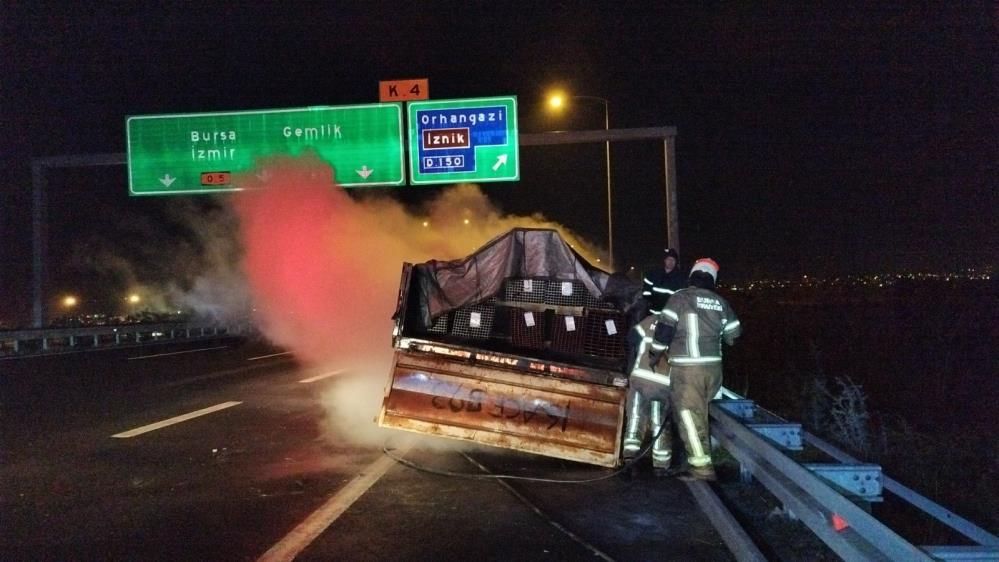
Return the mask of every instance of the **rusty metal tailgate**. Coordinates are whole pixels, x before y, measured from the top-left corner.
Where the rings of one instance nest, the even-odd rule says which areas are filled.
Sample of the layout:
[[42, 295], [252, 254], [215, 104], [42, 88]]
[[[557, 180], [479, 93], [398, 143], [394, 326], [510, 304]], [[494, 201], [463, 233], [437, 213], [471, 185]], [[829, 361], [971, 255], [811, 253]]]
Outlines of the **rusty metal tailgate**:
[[446, 437], [603, 466], [615, 466], [618, 462], [626, 389], [541, 375], [501, 370], [487, 366], [470, 364], [444, 357], [397, 350], [392, 373], [392, 380], [384, 399], [378, 422], [381, 426]]

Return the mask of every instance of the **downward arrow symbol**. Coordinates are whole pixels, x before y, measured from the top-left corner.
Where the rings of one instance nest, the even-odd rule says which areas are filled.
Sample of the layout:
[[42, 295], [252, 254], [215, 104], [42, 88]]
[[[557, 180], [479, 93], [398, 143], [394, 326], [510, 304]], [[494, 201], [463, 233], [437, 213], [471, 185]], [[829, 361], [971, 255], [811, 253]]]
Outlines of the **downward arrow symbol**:
[[366, 180], [374, 171], [373, 169], [369, 169], [365, 164], [361, 170], [354, 170], [361, 178]]
[[492, 171], [497, 171], [501, 165], [506, 165], [508, 158], [508, 154], [502, 154], [497, 157], [497, 161], [492, 167]]
[[170, 187], [170, 185], [177, 179], [172, 177], [171, 177], [168, 172], [164, 177], [158, 179], [165, 187]]

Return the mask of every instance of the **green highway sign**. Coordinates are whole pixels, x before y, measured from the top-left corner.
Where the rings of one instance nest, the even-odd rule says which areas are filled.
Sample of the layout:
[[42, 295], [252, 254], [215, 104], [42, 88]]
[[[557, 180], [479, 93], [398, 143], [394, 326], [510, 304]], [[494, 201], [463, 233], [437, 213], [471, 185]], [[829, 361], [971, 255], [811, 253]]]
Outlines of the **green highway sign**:
[[214, 113], [134, 116], [127, 119], [127, 147], [130, 194], [135, 195], [214, 193], [242, 189], [232, 182], [234, 173], [251, 170], [258, 158], [282, 154], [297, 155], [310, 149], [333, 167], [337, 183], [343, 186], [403, 185], [405, 181], [403, 156], [402, 109], [399, 103]]
[[414, 185], [474, 181], [478, 182], [519, 180], [519, 156], [516, 96], [502, 97], [408, 102], [408, 124], [410, 182]]

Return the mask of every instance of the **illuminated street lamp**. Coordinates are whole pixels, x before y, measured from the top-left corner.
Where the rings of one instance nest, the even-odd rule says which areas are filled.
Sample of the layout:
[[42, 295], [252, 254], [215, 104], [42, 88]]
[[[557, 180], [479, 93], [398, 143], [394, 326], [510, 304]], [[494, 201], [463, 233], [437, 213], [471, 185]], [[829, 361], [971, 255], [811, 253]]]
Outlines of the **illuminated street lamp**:
[[62, 303], [65, 308], [70, 309], [74, 307], [78, 304], [78, 300], [76, 296], [68, 295], [63, 298]]
[[137, 294], [132, 294], [128, 296], [127, 301], [131, 304], [138, 304], [141, 300], [140, 296]]
[[[609, 261], [612, 268], [614, 263], [613, 244], [612, 205], [611, 169], [610, 156], [610, 141], [606, 139], [605, 144], [606, 173], [607, 211], [608, 233], [608, 243]], [[585, 95], [574, 95], [568, 96], [562, 93], [557, 92], [550, 95], [548, 99], [548, 105], [554, 110], [559, 111], [567, 105], [567, 100], [570, 99], [597, 101], [603, 104], [605, 121], [605, 131], [609, 130], [609, 103], [607, 99], [602, 97]]]

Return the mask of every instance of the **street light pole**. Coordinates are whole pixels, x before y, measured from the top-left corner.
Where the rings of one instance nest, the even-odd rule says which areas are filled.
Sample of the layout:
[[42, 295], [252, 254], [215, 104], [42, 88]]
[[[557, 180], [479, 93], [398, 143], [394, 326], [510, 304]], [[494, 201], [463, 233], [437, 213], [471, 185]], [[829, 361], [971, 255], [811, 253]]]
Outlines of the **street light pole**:
[[[612, 209], [612, 190], [611, 173], [610, 150], [610, 141], [606, 139], [605, 144], [606, 182], [607, 210], [608, 236], [608, 256], [611, 268], [614, 266], [613, 232]], [[605, 130], [609, 132], [609, 101], [605, 98], [596, 96], [582, 95], [574, 95], [570, 98], [577, 99], [583, 99], [599, 101], [603, 104], [605, 117]]]

